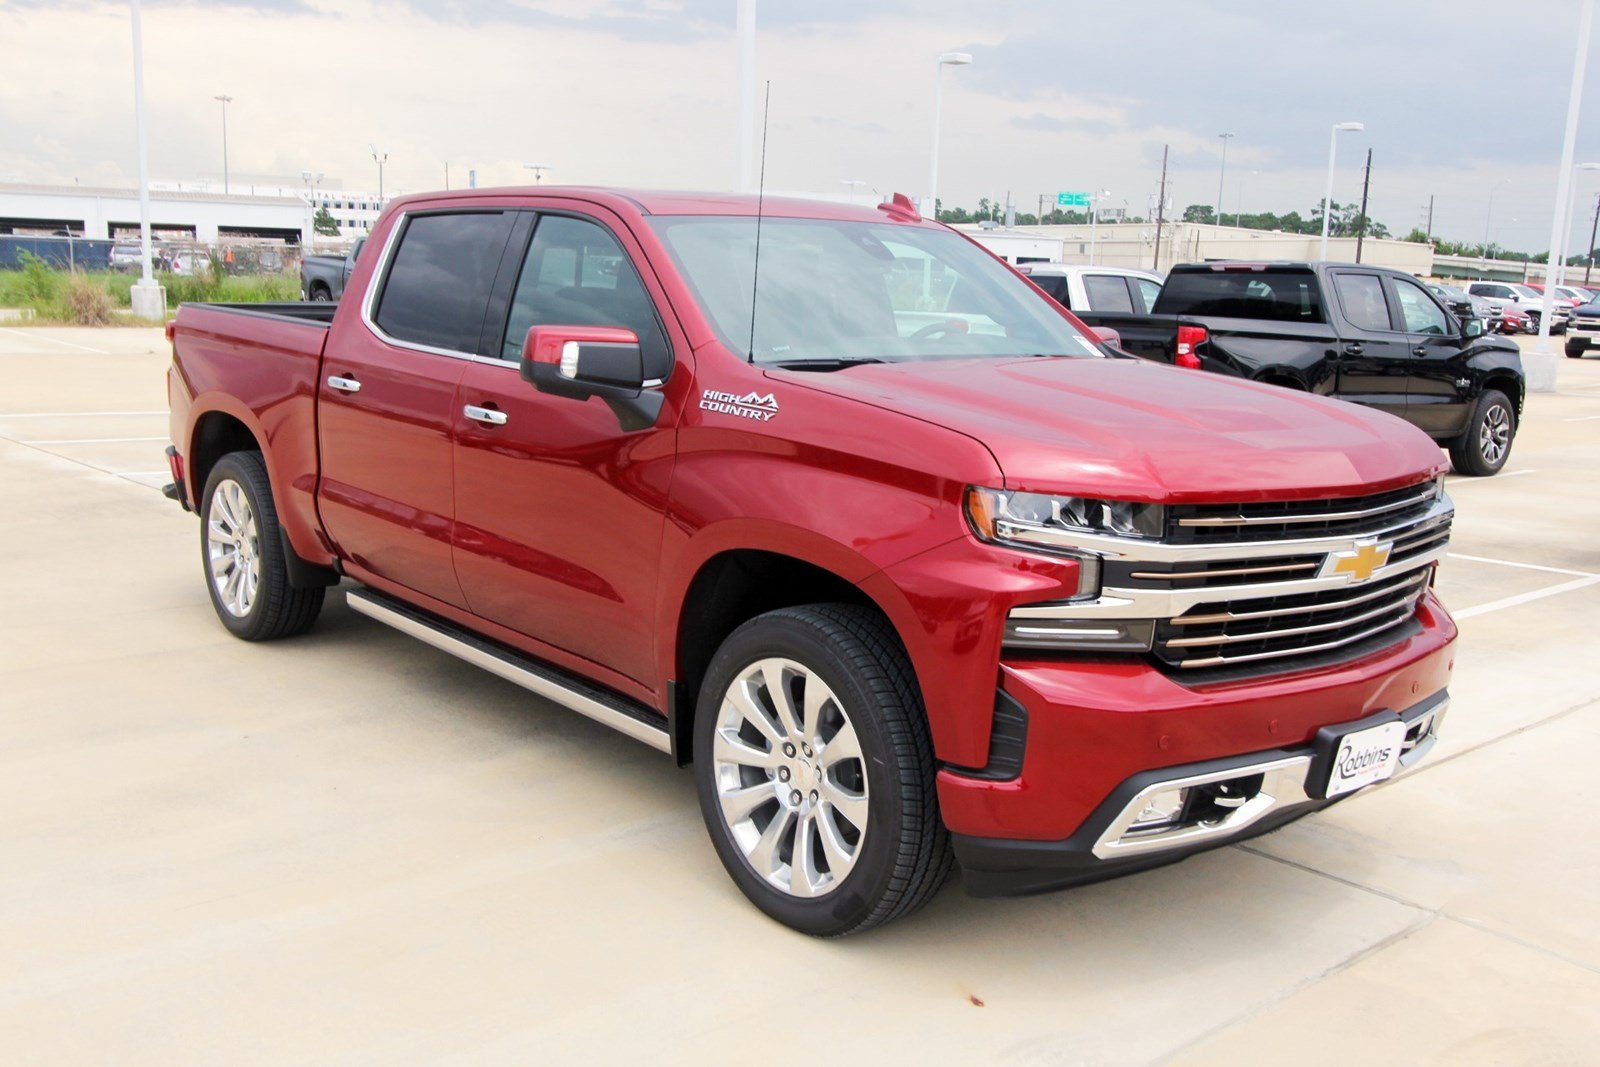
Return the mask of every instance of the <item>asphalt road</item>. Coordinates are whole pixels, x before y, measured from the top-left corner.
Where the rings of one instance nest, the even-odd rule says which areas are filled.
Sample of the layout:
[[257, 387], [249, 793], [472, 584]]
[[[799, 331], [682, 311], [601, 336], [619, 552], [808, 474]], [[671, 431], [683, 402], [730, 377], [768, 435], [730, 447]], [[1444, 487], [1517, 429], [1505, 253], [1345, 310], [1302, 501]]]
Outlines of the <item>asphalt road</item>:
[[859, 938], [822, 943], [785, 931], [749, 907], [721, 871], [701, 826], [690, 779], [656, 753], [354, 614], [334, 598], [310, 636], [269, 646], [236, 642], [216, 623], [202, 585], [196, 520], [162, 498], [166, 348], [159, 330], [0, 329], [0, 1012], [0, 1058], [12, 1063], [259, 1063], [798, 1062], [1196, 1063], [1582, 1063], [1600, 1051], [1600, 846], [1594, 752], [1600, 729], [1600, 547], [1600, 359], [1562, 360], [1560, 393], [1532, 397], [1508, 470], [1493, 480], [1451, 479], [1459, 517], [1439, 588], [1463, 626], [1451, 710], [1432, 759], [1412, 774], [1259, 840], [1111, 883], [1023, 900], [973, 901], [954, 884], [916, 918]]

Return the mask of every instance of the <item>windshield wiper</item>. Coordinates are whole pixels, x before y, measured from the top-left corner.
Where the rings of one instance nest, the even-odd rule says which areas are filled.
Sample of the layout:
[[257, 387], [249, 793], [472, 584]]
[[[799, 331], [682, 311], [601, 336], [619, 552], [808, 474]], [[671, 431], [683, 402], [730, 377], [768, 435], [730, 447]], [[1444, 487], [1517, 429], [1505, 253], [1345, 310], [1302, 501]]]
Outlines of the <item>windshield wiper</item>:
[[853, 366], [864, 364], [882, 364], [890, 361], [877, 357], [850, 357], [844, 358], [802, 359], [772, 362], [767, 365], [785, 369], [809, 371], [834, 371]]

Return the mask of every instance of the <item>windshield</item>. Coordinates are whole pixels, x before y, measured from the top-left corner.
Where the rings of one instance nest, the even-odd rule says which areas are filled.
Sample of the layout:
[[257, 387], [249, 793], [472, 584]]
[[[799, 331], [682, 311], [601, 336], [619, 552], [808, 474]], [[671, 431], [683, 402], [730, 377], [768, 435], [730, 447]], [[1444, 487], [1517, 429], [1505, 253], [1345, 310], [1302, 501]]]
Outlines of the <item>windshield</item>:
[[658, 216], [650, 219], [725, 344], [759, 363], [801, 365], [986, 356], [1045, 355], [1100, 357], [1102, 352], [1054, 309], [1054, 305], [980, 249], [955, 233], [895, 224], [767, 217], [761, 223], [754, 342], [751, 331], [755, 217]]

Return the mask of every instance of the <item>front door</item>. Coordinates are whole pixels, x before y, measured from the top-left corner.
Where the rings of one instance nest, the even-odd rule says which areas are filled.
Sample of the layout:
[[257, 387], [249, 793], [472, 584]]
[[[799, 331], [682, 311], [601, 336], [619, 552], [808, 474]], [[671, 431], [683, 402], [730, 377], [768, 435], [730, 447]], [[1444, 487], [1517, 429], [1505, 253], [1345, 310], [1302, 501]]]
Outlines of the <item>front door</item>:
[[344, 558], [372, 574], [452, 605], [466, 607], [454, 570], [451, 543], [453, 512], [452, 442], [458, 382], [478, 350], [488, 297], [510, 232], [511, 212], [424, 213], [397, 220], [392, 254], [368, 286], [376, 295], [359, 316], [341, 313], [329, 338], [319, 387], [320, 513], [325, 527]]
[[1394, 305], [1398, 310], [1409, 349], [1407, 418], [1414, 424], [1437, 437], [1453, 436], [1464, 428], [1471, 399], [1470, 381], [1463, 365], [1462, 325], [1422, 287], [1406, 278], [1387, 276]]
[[1331, 271], [1333, 287], [1343, 321], [1339, 339], [1334, 341], [1338, 372], [1336, 397], [1379, 409], [1403, 417], [1406, 409], [1409, 348], [1403, 335], [1396, 330], [1382, 276], [1374, 272], [1355, 270]]
[[474, 614], [647, 685], [653, 685], [658, 564], [673, 463], [676, 413], [669, 404], [653, 427], [628, 433], [601, 399], [578, 400], [539, 393], [519, 373], [522, 340], [534, 325], [620, 326], [636, 333], [644, 351], [647, 370], [663, 382], [673, 373], [673, 352], [662, 320], [633, 263], [638, 250], [622, 229], [611, 230], [594, 218], [567, 214], [540, 214], [518, 272], [495, 364], [470, 365], [460, 382], [455, 408], [455, 563], [463, 591]]

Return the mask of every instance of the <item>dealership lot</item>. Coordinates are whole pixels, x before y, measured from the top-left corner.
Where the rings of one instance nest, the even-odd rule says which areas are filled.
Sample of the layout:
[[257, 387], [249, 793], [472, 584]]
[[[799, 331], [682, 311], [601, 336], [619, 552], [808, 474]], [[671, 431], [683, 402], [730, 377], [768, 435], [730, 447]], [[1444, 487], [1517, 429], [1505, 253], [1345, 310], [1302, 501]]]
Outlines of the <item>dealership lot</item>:
[[914, 1037], [924, 1059], [1115, 1063], [1289, 1059], [1333, 1063], [1378, 1046], [1396, 1060], [1480, 1063], [1588, 1060], [1600, 1036], [1600, 845], [1590, 831], [1592, 745], [1600, 723], [1593, 626], [1600, 604], [1600, 359], [1561, 361], [1561, 392], [1533, 397], [1507, 471], [1491, 480], [1451, 479], [1457, 534], [1439, 588], [1463, 627], [1451, 711], [1435, 754], [1416, 773], [1270, 836], [1117, 882], [1024, 900], [971, 901], [954, 885], [916, 918], [844, 943], [806, 940], [760, 917], [720, 871], [701, 827], [690, 780], [657, 754], [356, 615], [334, 599], [310, 637], [268, 646], [237, 643], [216, 624], [198, 573], [196, 521], [162, 498], [166, 346], [159, 330], [0, 329], [0, 582], [6, 607], [0, 626], [0, 940], [0, 1044], [16, 1061], [525, 1061], [537, 1055], [729, 1060], [789, 1047], [785, 1017], [828, 1017], [858, 1056], [901, 1057]]

